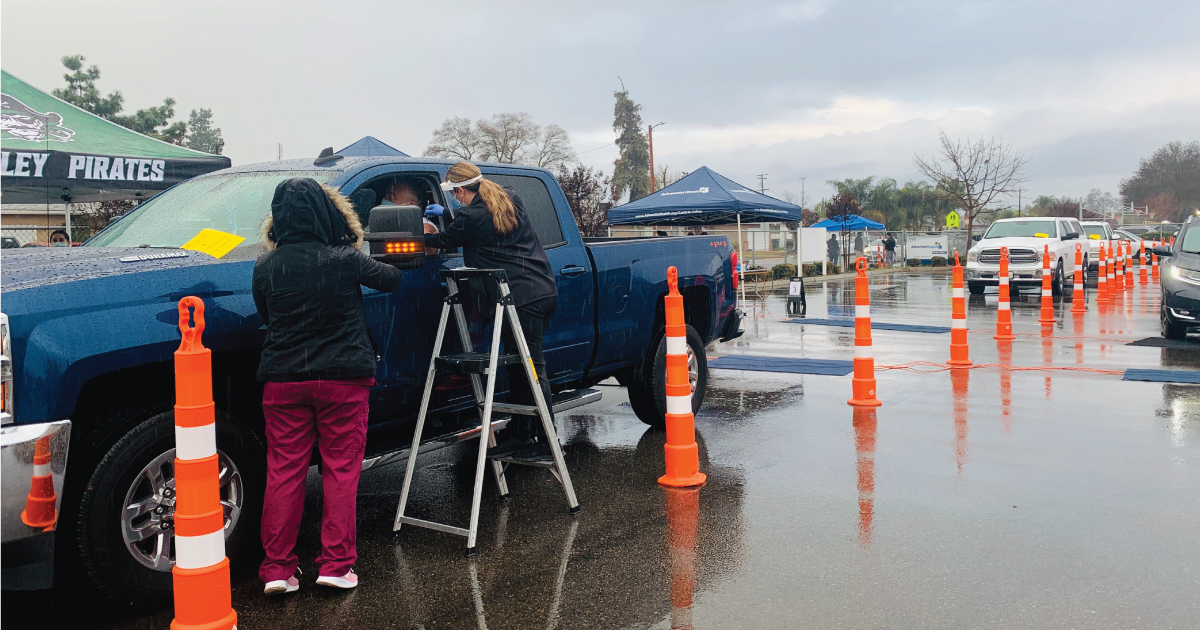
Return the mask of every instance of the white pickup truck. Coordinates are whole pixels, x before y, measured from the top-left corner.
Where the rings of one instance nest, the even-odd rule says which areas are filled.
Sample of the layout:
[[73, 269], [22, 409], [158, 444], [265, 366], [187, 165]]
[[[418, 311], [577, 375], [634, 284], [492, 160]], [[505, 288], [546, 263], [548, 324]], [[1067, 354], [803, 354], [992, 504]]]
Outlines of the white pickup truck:
[[[1027, 287], [1040, 287], [1042, 274], [1042, 255], [1048, 245], [1051, 258], [1052, 289], [1055, 295], [1062, 295], [1066, 283], [1070, 283], [1075, 269], [1075, 245], [1084, 243], [1081, 237], [1084, 231], [1078, 221], [1072, 218], [1046, 217], [1002, 219], [992, 224], [979, 242], [968, 250], [967, 257], [966, 278], [971, 294], [982, 294], [987, 286], [999, 286], [999, 264], [1001, 248], [1008, 248], [1010, 285], [1018, 289], [1023, 285]], [[1090, 248], [1084, 247], [1082, 251], [1084, 258], [1084, 275], [1091, 257]]]
[[1090, 278], [1094, 278], [1098, 272], [1099, 256], [1099, 248], [1102, 243], [1106, 243], [1114, 238], [1114, 231], [1109, 223], [1102, 221], [1085, 221], [1080, 223], [1085, 232], [1085, 238], [1090, 250], [1091, 255], [1086, 275]]

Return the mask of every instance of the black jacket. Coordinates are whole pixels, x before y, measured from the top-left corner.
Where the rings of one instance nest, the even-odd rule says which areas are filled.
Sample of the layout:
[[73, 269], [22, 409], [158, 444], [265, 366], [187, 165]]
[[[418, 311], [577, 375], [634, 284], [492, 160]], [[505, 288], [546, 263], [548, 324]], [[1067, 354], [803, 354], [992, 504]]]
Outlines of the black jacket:
[[366, 378], [375, 375], [375, 350], [366, 323], [361, 285], [389, 293], [401, 285], [401, 271], [373, 260], [351, 245], [340, 244], [356, 237], [341, 211], [314, 181], [298, 178], [281, 183], [272, 204], [272, 221], [269, 246], [277, 243], [277, 248], [260, 257], [254, 267], [252, 290], [257, 311], [267, 329], [258, 372], [259, 381], [286, 382]]
[[458, 210], [453, 222], [442, 232], [424, 237], [426, 246], [442, 249], [462, 247], [465, 266], [475, 268], [502, 269], [506, 271], [516, 307], [538, 300], [557, 295], [557, 288], [552, 268], [519, 198], [511, 188], [504, 188], [516, 206], [517, 225], [511, 233], [503, 237], [496, 232], [491, 216], [481, 196], [477, 195], [471, 205]]

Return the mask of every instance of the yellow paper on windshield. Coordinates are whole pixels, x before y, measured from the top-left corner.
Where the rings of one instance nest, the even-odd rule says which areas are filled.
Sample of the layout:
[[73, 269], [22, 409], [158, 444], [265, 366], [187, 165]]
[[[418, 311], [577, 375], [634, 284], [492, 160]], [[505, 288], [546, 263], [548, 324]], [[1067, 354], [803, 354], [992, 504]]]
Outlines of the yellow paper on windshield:
[[1041, 238], [1049, 238], [1049, 235], [1046, 233], [1036, 233], [1035, 232], [1034, 237]]
[[243, 242], [246, 238], [230, 233], [206, 228], [202, 230], [193, 238], [180, 247], [183, 249], [201, 252], [219, 259]]
[[1090, 237], [1089, 238], [1093, 240], [1101, 240], [1101, 235], [1096, 234], [1092, 234], [1088, 236]]

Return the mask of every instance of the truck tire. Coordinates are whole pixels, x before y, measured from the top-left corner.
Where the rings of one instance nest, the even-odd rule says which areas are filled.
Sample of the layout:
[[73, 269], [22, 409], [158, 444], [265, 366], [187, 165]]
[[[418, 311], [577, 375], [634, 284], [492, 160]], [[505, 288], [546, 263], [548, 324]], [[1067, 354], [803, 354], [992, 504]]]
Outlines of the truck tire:
[[[170, 604], [172, 596], [172, 568], [174, 564], [174, 540], [171, 517], [174, 511], [174, 426], [173, 411], [150, 417], [120, 438], [104, 455], [83, 492], [77, 513], [76, 540], [84, 572], [100, 592], [117, 603], [141, 608]], [[220, 497], [226, 513], [226, 554], [235, 566], [253, 564], [261, 555], [259, 528], [265, 471], [265, 451], [255, 434], [218, 412], [217, 441], [221, 479]], [[143, 507], [136, 511], [127, 509], [135, 504]]]
[[975, 295], [980, 295], [984, 294], [986, 287], [985, 283], [975, 282], [968, 282], [968, 287], [970, 294]]
[[1063, 294], [1064, 280], [1064, 271], [1063, 262], [1059, 260], [1052, 279], [1052, 295], [1056, 296], [1060, 296]]
[[[666, 366], [666, 340], [664, 335], [659, 335], [657, 344], [651, 344], [654, 352], [646, 356], [641, 379], [632, 379], [627, 388], [631, 406], [638, 418], [648, 425], [657, 429], [665, 428], [666, 399], [665, 394]], [[686, 329], [689, 354], [689, 373], [692, 383], [692, 412], [697, 413], [702, 405], [707, 383], [707, 359], [703, 341], [698, 333], [689, 324]]]

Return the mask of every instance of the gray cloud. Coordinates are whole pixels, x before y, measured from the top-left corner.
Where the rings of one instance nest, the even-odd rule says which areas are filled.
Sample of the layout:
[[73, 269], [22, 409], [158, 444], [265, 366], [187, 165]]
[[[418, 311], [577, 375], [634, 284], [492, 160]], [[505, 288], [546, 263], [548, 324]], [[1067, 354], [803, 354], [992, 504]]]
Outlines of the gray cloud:
[[[131, 1], [12, 0], [3, 4], [0, 45], [5, 68], [47, 90], [62, 84], [59, 56], [81, 52], [105, 71], [100, 87], [124, 91], [129, 109], [153, 105], [166, 95], [178, 99], [181, 114], [200, 106], [212, 108], [235, 164], [273, 159], [279, 141], [288, 156], [314, 155], [325, 146], [341, 147], [368, 133], [411, 153], [422, 152], [433, 129], [448, 116], [484, 117], [500, 111], [528, 111], [540, 122], [562, 124], [582, 151], [611, 140], [612, 92], [622, 77], [650, 121], [669, 123], [655, 133], [657, 162], [688, 171], [705, 163], [749, 185], [755, 173], [771, 172], [770, 188], [798, 190], [798, 177], [807, 176], [810, 192], [826, 179], [865, 175], [912, 176], [911, 154], [930, 151], [939, 125], [960, 134], [999, 133], [1032, 155], [1030, 188], [1046, 193], [1079, 195], [1094, 185], [1112, 190], [1140, 158], [1168, 140], [1200, 138], [1196, 113], [1200, 98], [1200, 44], [1194, 36], [1200, 4], [1179, 2], [794, 2], [630, 2], [584, 3], [238, 2], [224, 0], [153, 8]], [[582, 160], [611, 172], [612, 148], [581, 155]]]

